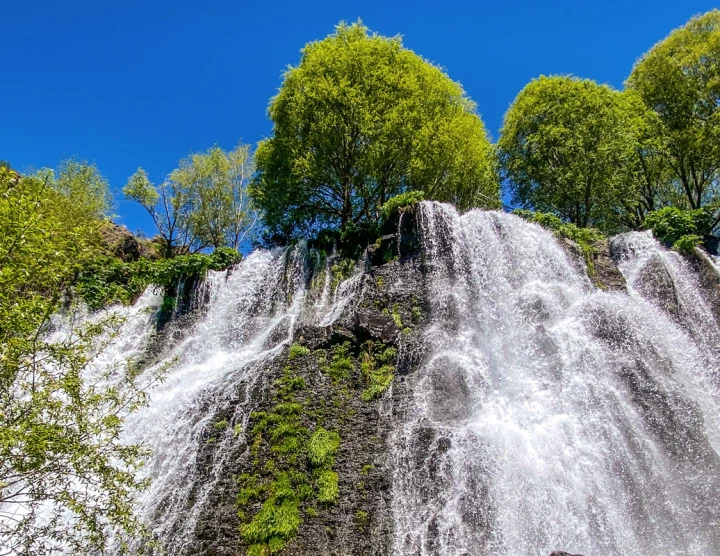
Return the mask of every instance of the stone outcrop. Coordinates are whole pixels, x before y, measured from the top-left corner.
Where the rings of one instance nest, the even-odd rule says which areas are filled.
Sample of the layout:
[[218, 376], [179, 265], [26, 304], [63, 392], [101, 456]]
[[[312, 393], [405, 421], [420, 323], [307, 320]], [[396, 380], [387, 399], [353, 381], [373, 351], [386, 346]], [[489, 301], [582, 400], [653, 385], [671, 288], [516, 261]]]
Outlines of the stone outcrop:
[[107, 253], [126, 262], [132, 262], [137, 260], [141, 257], [154, 259], [158, 257], [157, 251], [153, 243], [142, 239], [138, 238], [125, 227], [109, 221], [103, 224], [98, 231], [103, 245]]

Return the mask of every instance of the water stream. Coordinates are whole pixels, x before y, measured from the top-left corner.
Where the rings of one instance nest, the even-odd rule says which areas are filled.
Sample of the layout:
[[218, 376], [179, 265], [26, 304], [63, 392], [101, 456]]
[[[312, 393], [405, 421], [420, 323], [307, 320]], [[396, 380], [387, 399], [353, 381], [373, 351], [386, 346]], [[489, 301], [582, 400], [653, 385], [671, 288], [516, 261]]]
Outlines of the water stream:
[[425, 336], [429, 355], [413, 376], [414, 403], [407, 424], [395, 432], [394, 447], [397, 463], [393, 495], [396, 524], [394, 553], [406, 555], [548, 555], [552, 549], [594, 555], [716, 554], [720, 545], [720, 449], [717, 389], [709, 363], [716, 361], [711, 343], [718, 330], [714, 320], [691, 326], [689, 322], [708, 315], [683, 282], [690, 279], [682, 265], [671, 272], [689, 316], [681, 323], [634, 283], [637, 259], [662, 250], [653, 240], [636, 242], [621, 266], [631, 286], [631, 296], [601, 292], [575, 269], [550, 233], [509, 214], [473, 211], [461, 216], [450, 206], [424, 202], [419, 213], [432, 317]]

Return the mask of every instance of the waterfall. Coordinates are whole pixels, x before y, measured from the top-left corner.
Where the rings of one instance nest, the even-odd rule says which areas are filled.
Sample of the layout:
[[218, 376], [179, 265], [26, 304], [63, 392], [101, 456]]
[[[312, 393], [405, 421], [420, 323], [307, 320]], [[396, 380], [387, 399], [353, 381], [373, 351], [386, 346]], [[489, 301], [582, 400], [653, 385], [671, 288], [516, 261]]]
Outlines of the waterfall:
[[[474, 211], [460, 216], [451, 206], [423, 202], [419, 217], [430, 322], [424, 333], [426, 352], [423, 363], [408, 377], [413, 398], [405, 423], [396, 428], [392, 443], [396, 465], [393, 492], [396, 555], [547, 555], [554, 549], [593, 555], [714, 554], [720, 544], [720, 433], [713, 339], [718, 329], [713, 320], [696, 323], [707, 315], [683, 266], [674, 264], [651, 238], [626, 237], [633, 246], [620, 264], [632, 295], [601, 292], [571, 264], [551, 233], [510, 214]], [[643, 259], [661, 253], [675, 290], [681, 315], [673, 314], [635, 279]]]
[[[136, 511], [165, 553], [182, 555], [243, 548], [238, 525], [210, 522], [236, 513], [235, 464], [250, 453], [247, 431], [251, 416], [273, 389], [272, 371], [289, 362], [284, 353], [295, 337], [327, 338], [319, 353], [330, 352], [332, 342], [354, 341], [361, 352], [358, 314], [381, 329], [398, 311], [398, 354], [393, 385], [380, 398], [342, 413], [348, 421], [336, 462], [340, 488], [339, 504], [305, 513], [304, 544], [288, 545], [287, 551], [304, 546], [346, 547], [349, 554], [361, 552], [351, 535], [380, 540], [375, 553], [402, 556], [546, 556], [555, 549], [589, 556], [719, 554], [720, 540], [720, 331], [717, 299], [709, 297], [707, 274], [699, 275], [694, 260], [662, 247], [648, 232], [623, 234], [611, 239], [611, 251], [627, 284], [627, 293], [599, 290], [549, 231], [505, 212], [473, 211], [460, 215], [450, 206], [426, 201], [398, 227], [397, 248], [403, 256], [383, 267], [373, 267], [368, 253], [346, 280], [338, 278], [349, 270], [336, 253], [327, 257], [300, 244], [290, 248], [255, 251], [229, 272], [211, 272], [162, 330], [156, 330], [163, 297], [151, 287], [133, 307], [115, 307], [97, 314], [58, 315], [50, 338], [70, 332], [74, 324], [118, 312], [126, 322], [93, 367], [98, 374], [129, 359], [139, 362], [147, 376], [168, 365], [166, 380], [150, 391], [150, 403], [126, 419], [123, 441], [149, 447], [153, 454], [142, 472], [152, 483], [136, 498]], [[309, 357], [295, 371], [334, 388], [318, 360]], [[130, 553], [148, 553], [147, 539], [136, 539]], [[715, 261], [702, 259], [713, 278]], [[324, 533], [322, 544], [307, 538]], [[367, 457], [386, 448], [380, 458]]]

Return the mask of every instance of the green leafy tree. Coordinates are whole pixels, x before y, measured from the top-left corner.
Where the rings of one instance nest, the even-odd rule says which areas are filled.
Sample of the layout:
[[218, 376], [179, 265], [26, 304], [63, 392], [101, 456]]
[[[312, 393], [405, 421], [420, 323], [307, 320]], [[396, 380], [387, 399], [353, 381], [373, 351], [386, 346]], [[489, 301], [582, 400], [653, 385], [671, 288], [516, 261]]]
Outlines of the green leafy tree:
[[627, 88], [638, 93], [646, 105], [655, 115], [650, 131], [654, 141], [653, 147], [664, 159], [685, 198], [683, 208], [695, 209], [718, 202], [718, 174], [720, 163], [720, 11], [714, 10], [690, 20], [685, 26], [674, 31], [665, 39], [656, 45], [637, 62], [627, 82]]
[[150, 181], [146, 172], [141, 167], [129, 179], [123, 190], [126, 199], [138, 202], [150, 215], [158, 231], [160, 237], [163, 257], [170, 258], [178, 254], [198, 252], [208, 245], [195, 235], [192, 225], [192, 216], [194, 208], [194, 192], [185, 184], [169, 179], [164, 181], [160, 186], [156, 186]]
[[159, 187], [151, 183], [145, 171], [140, 167], [122, 190], [126, 198], [140, 203], [150, 215], [158, 230], [163, 246], [164, 256], [168, 258], [181, 254], [197, 253], [209, 247], [229, 246], [237, 250], [255, 224], [257, 217], [247, 190], [248, 182], [254, 171], [253, 161], [249, 146], [241, 144], [228, 153], [216, 146], [203, 153], [195, 153], [180, 161], [179, 165]]
[[189, 224], [200, 241], [215, 248], [229, 246], [237, 250], [255, 224], [257, 217], [247, 192], [247, 184], [254, 171], [253, 161], [249, 146], [240, 144], [234, 150], [227, 152], [216, 146], [203, 153], [193, 154], [180, 162], [179, 167], [170, 174], [170, 181], [178, 184], [181, 190], [190, 192], [193, 197], [192, 210], [189, 220]]
[[[50, 175], [20, 178], [16, 172], [0, 167], [0, 423], [0, 545], [7, 552], [24, 555], [56, 554], [60, 543], [78, 554], [102, 552], [107, 544], [108, 527], [115, 527], [132, 537], [142, 530], [132, 511], [133, 495], [147, 485], [135, 473], [147, 454], [144, 448], [119, 442], [124, 417], [147, 401], [137, 369], [122, 364], [102, 371], [95, 362], [122, 322], [112, 315], [88, 325], [69, 326], [66, 334], [49, 335], [50, 318], [64, 305], [65, 295], [76, 276], [95, 256], [98, 222], [90, 218], [81, 219], [71, 210], [76, 198], [76, 190], [52, 187]], [[87, 199], [89, 206], [102, 206], [102, 199]]]
[[633, 144], [633, 137], [620, 93], [607, 86], [569, 76], [542, 76], [528, 84], [519, 94], [505, 116], [498, 147], [503, 177], [507, 180], [515, 202], [526, 208], [553, 213], [570, 222], [582, 227], [592, 226], [611, 229], [618, 201], [625, 193], [625, 169]]
[[380, 208], [390, 197], [409, 190], [422, 190], [427, 198], [453, 202], [463, 209], [478, 206], [499, 207], [499, 191], [495, 172], [493, 151], [474, 105], [460, 86], [439, 69], [403, 46], [400, 37], [390, 38], [372, 34], [361, 22], [350, 25], [341, 23], [331, 36], [303, 47], [300, 64], [286, 71], [280, 93], [270, 101], [269, 115], [274, 125], [272, 137], [261, 142], [256, 153], [257, 175], [250, 190], [270, 232], [284, 237], [310, 234], [323, 227], [344, 228], [376, 223], [380, 215]]

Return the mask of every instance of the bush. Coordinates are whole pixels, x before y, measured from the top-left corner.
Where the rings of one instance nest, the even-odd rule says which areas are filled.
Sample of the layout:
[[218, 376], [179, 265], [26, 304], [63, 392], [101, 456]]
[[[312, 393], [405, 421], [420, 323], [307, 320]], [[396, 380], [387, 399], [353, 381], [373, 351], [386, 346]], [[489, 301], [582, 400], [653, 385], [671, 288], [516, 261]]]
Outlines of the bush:
[[181, 279], [202, 279], [209, 270], [222, 271], [242, 260], [241, 254], [230, 248], [217, 248], [212, 254], [181, 255], [170, 259], [153, 260], [145, 259], [127, 263], [111, 257], [99, 256], [78, 275], [75, 285], [75, 291], [88, 305], [91, 309], [96, 310], [114, 303], [130, 304], [138, 298], [149, 284], [153, 284], [164, 289], [166, 294], [172, 291]]
[[402, 213], [418, 204], [426, 198], [422, 191], [409, 191], [393, 197], [383, 204], [381, 208], [381, 213], [385, 221], [395, 212]]
[[696, 248], [702, 244], [702, 238], [697, 235], [690, 234], [681, 236], [678, 240], [674, 242], [672, 248], [677, 251], [690, 254], [694, 252]]
[[685, 250], [691, 243], [695, 242], [693, 248], [699, 244], [699, 240], [689, 239], [692, 237], [699, 238], [709, 233], [713, 218], [712, 212], [706, 208], [691, 210], [684, 210], [673, 207], [665, 207], [647, 214], [643, 225], [644, 229], [651, 229], [655, 238], [667, 246], [674, 246], [679, 242], [682, 247], [678, 250]]

